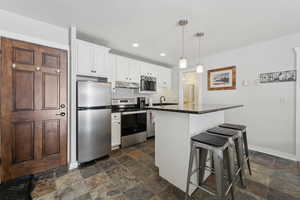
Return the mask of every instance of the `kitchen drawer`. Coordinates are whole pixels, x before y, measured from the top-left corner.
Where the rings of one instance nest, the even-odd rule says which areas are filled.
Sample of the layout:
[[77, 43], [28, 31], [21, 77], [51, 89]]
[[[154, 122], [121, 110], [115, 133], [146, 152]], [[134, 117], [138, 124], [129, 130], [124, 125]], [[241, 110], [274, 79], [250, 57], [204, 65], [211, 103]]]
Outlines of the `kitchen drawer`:
[[112, 121], [120, 121], [121, 119], [121, 113], [112, 113], [111, 116]]

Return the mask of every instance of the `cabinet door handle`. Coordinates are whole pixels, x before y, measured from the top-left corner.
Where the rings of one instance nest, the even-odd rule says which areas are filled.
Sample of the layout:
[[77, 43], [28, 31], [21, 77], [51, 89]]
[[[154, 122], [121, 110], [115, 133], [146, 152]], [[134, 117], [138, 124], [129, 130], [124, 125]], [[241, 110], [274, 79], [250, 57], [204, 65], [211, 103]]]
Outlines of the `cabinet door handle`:
[[96, 73], [96, 70], [91, 70], [92, 73]]

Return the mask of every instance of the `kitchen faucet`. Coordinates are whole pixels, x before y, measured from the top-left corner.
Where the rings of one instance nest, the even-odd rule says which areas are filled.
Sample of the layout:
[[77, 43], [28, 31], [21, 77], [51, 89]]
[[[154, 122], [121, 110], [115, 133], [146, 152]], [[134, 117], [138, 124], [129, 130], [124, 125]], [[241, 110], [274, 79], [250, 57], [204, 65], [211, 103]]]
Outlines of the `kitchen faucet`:
[[166, 102], [166, 100], [165, 96], [161, 96], [160, 99], [160, 104], [162, 107], [162, 104], [165, 100]]

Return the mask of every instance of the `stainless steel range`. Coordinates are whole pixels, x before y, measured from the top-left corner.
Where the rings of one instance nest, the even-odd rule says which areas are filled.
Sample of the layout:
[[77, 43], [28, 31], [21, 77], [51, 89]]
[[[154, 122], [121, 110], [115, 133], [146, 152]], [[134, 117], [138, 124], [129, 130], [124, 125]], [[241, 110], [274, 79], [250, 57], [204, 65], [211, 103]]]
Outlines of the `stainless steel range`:
[[140, 108], [137, 103], [137, 99], [135, 98], [126, 98], [122, 99], [113, 99], [112, 102], [113, 107], [112, 108], [112, 112], [120, 112], [121, 114], [121, 147], [127, 147], [136, 144], [141, 143], [146, 141], [147, 135], [147, 114], [146, 110]]

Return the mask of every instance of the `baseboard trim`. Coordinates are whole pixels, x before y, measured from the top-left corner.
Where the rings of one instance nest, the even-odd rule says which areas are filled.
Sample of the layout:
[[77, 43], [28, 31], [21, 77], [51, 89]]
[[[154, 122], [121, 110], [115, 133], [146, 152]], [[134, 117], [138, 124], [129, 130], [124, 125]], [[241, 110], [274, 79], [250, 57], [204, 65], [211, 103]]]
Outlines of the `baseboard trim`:
[[284, 152], [276, 151], [272, 149], [260, 147], [252, 145], [249, 145], [249, 149], [255, 151], [261, 152], [267, 154], [268, 154], [279, 157], [290, 160], [297, 161], [296, 155], [285, 153]]
[[78, 168], [79, 165], [78, 162], [72, 162], [74, 163], [70, 163], [69, 166], [69, 170], [75, 169]]

